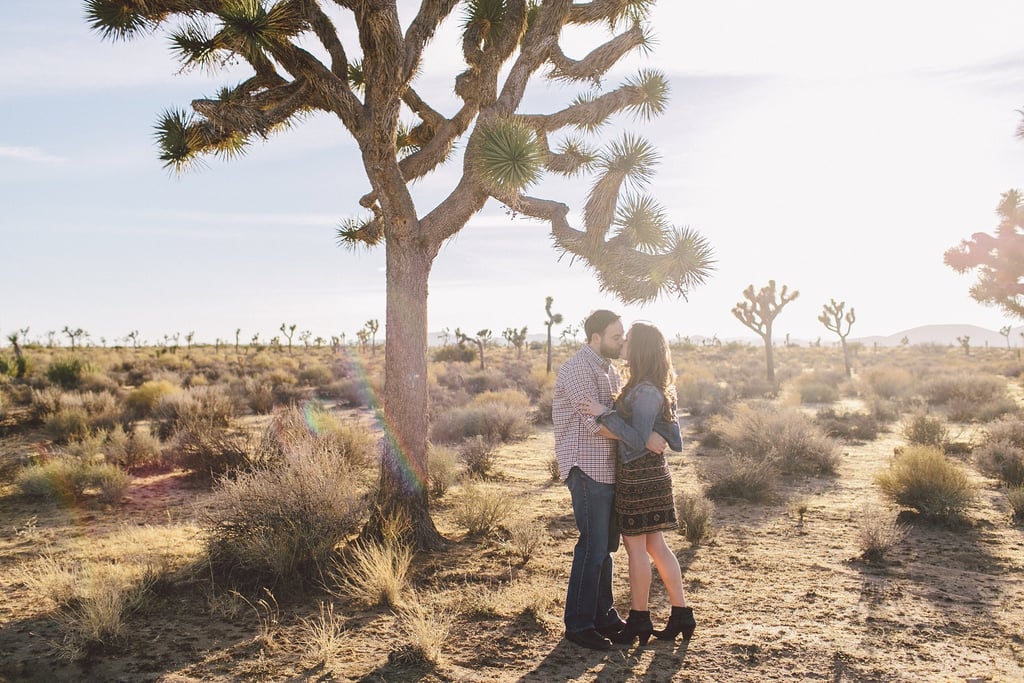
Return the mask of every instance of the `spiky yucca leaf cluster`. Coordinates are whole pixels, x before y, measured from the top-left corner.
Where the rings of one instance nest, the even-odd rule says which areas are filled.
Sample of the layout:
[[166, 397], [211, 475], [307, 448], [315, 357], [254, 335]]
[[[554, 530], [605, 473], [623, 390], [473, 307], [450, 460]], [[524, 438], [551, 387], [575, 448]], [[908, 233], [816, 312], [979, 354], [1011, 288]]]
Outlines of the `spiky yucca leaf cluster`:
[[627, 79], [623, 85], [639, 90], [643, 95], [643, 99], [637, 104], [630, 106], [629, 109], [638, 117], [644, 120], [649, 120], [665, 111], [668, 99], [669, 85], [663, 73], [652, 70], [644, 70], [635, 76]]
[[498, 119], [480, 125], [478, 142], [472, 153], [471, 166], [478, 179], [491, 191], [500, 194], [522, 190], [535, 182], [541, 177], [544, 163], [544, 151], [537, 139], [535, 131], [516, 119]]
[[669, 222], [663, 208], [652, 197], [645, 195], [631, 195], [626, 198], [624, 203], [617, 208], [614, 223], [617, 229], [617, 234], [626, 239], [631, 246], [647, 253], [659, 253], [669, 246]]

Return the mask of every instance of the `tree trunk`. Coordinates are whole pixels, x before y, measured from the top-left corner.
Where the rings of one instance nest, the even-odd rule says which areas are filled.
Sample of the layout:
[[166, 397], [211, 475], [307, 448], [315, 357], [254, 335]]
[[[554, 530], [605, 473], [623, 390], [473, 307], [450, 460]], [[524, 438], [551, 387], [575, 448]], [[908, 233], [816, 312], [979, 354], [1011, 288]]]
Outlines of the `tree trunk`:
[[384, 431], [380, 444], [380, 477], [376, 505], [364, 530], [366, 536], [379, 537], [386, 521], [393, 518], [406, 519], [411, 525], [409, 541], [419, 550], [442, 549], [447, 543], [437, 530], [429, 514], [427, 448], [428, 418], [427, 369], [427, 305], [428, 281], [434, 254], [424, 245], [403, 242], [402, 238], [390, 237], [386, 243], [386, 316], [384, 397], [380, 410]]
[[845, 337], [841, 337], [841, 345], [844, 359], [845, 373], [848, 378], [852, 376], [851, 366], [847, 344], [845, 340]]
[[552, 350], [551, 329], [551, 325], [548, 325], [547, 331], [546, 366], [546, 373], [550, 375], [552, 368]]
[[769, 326], [763, 337], [765, 345], [767, 381], [774, 387], [775, 379], [773, 349], [772, 332]]

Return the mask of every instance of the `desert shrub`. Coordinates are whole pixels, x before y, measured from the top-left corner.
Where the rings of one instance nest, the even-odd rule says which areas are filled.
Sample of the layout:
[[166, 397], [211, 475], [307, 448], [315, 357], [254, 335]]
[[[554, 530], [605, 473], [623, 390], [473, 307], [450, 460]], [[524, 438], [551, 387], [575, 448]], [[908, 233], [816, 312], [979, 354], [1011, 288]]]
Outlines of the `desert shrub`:
[[888, 423], [896, 421], [902, 413], [903, 407], [899, 402], [889, 399], [881, 398], [876, 396], [870, 397], [867, 401], [868, 411], [870, 415], [881, 423]]
[[877, 397], [889, 401], [905, 399], [913, 395], [916, 391], [916, 384], [913, 374], [904, 368], [894, 367], [877, 367], [864, 373], [865, 381]]
[[1024, 448], [1024, 418], [1020, 415], [1007, 416], [1000, 420], [988, 425], [985, 430], [985, 443], [1002, 442], [1008, 443], [1019, 448]]
[[130, 416], [134, 419], [141, 419], [149, 417], [154, 411], [162, 398], [176, 393], [180, 389], [165, 379], [159, 380], [149, 380], [132, 390], [125, 398], [125, 406]]
[[274, 463], [284, 460], [290, 453], [308, 450], [319, 452], [327, 452], [356, 469], [366, 466], [375, 455], [377, 438], [370, 430], [357, 421], [341, 419], [318, 403], [310, 402], [302, 406], [279, 407], [275, 410], [271, 420], [259, 436], [252, 456], [253, 462]]
[[954, 399], [947, 404], [946, 411], [950, 420], [961, 422], [972, 422], [987, 423], [1018, 410], [1017, 401], [1007, 396], [986, 401], [976, 402], [969, 399]]
[[45, 375], [48, 381], [64, 389], [73, 389], [78, 387], [81, 381], [82, 376], [86, 368], [84, 363], [78, 358], [74, 357], [63, 357], [54, 359], [47, 368]]
[[513, 511], [514, 501], [503, 488], [478, 484], [471, 484], [466, 486], [454, 506], [454, 518], [456, 523], [467, 530], [470, 536], [482, 536], [490, 533], [504, 524]]
[[1007, 388], [1005, 380], [997, 376], [962, 372], [955, 374], [949, 374], [932, 377], [924, 382], [921, 391], [926, 401], [932, 406], [972, 403], [978, 405], [1006, 398]]
[[782, 474], [814, 474], [834, 472], [839, 460], [839, 455], [835, 442], [829, 438], [806, 416], [795, 409], [783, 408], [767, 403], [739, 406], [730, 418], [719, 420], [716, 431], [720, 433], [723, 445], [738, 456], [752, 460], [765, 460], [775, 465]]
[[89, 416], [83, 407], [79, 406], [61, 408], [46, 417], [44, 421], [43, 431], [47, 438], [59, 444], [63, 444], [75, 439], [80, 439], [89, 435], [90, 428]]
[[55, 413], [62, 408], [65, 402], [65, 393], [61, 390], [54, 387], [47, 387], [42, 389], [32, 389], [30, 394], [29, 403], [30, 412], [33, 420], [40, 421], [44, 420], [48, 415]]
[[795, 381], [799, 394], [801, 403], [832, 403], [839, 399], [838, 386], [843, 377], [834, 373], [814, 371], [816, 372], [801, 374]]
[[335, 614], [333, 603], [319, 601], [319, 615], [311, 618], [300, 617], [297, 643], [302, 655], [303, 666], [315, 667], [319, 666], [326, 667], [340, 654], [348, 639], [345, 629], [345, 618]]
[[67, 456], [58, 456], [39, 464], [30, 466], [21, 471], [17, 479], [17, 484], [22, 493], [28, 496], [46, 498], [67, 503], [72, 503], [84, 500], [88, 492], [93, 492], [101, 501], [111, 503], [119, 501], [130, 483], [130, 476], [112, 464], [94, 462]]
[[440, 443], [455, 443], [469, 437], [480, 436], [492, 443], [511, 441], [527, 437], [531, 430], [529, 415], [530, 407], [528, 398], [523, 392], [516, 390], [506, 390], [499, 392], [485, 392], [476, 396], [465, 406], [451, 409], [437, 416], [431, 428], [431, 440]]
[[435, 351], [432, 358], [433, 362], [450, 362], [471, 363], [477, 359], [477, 353], [474, 348], [464, 345], [445, 345]]
[[[462, 387], [471, 395], [478, 395], [487, 392], [503, 392], [509, 385], [509, 380], [505, 373], [499, 370], [492, 368], [468, 372], [464, 373], [463, 378], [464, 383]], [[527, 395], [527, 403], [530, 399]]]
[[157, 436], [165, 442], [183, 425], [188, 425], [194, 429], [195, 425], [205, 423], [215, 427], [225, 428], [229, 426], [235, 414], [234, 404], [228, 395], [219, 387], [200, 387], [162, 396], [158, 401], [152, 414]]
[[1018, 486], [1007, 489], [1006, 494], [1008, 503], [1010, 506], [1014, 520], [1019, 521], [1024, 521], [1024, 486]]
[[948, 428], [945, 420], [937, 416], [933, 416], [923, 413], [919, 413], [909, 417], [903, 428], [903, 435], [910, 444], [927, 446], [942, 447], [948, 440]]
[[191, 415], [178, 420], [172, 437], [169, 443], [174, 463], [183, 469], [203, 477], [213, 478], [244, 467], [249, 463], [249, 440], [247, 435], [205, 417]]
[[940, 447], [925, 445], [908, 446], [901, 454], [895, 457], [889, 468], [875, 475], [875, 482], [887, 496], [899, 505], [916, 510], [926, 517], [940, 519], [953, 519], [961, 516], [978, 495], [964, 468], [946, 458]]
[[552, 455], [547, 461], [548, 469], [551, 481], [555, 482], [560, 480], [561, 476], [560, 467], [556, 456]]
[[356, 378], [346, 378], [330, 383], [321, 389], [320, 394], [326, 398], [332, 398], [342, 405], [353, 407], [370, 406], [372, 398], [366, 383]]
[[246, 407], [254, 413], [260, 415], [269, 413], [273, 410], [275, 403], [273, 387], [270, 383], [255, 378], [247, 377], [239, 383], [232, 384], [231, 389], [233, 400], [236, 404]]
[[973, 451], [973, 457], [978, 468], [987, 475], [998, 479], [1007, 486], [1015, 487], [1024, 486], [1024, 449], [1005, 441], [992, 441], [984, 444]]
[[107, 392], [84, 392], [73, 397], [72, 404], [80, 404], [87, 414], [90, 429], [99, 430], [109, 430], [123, 423], [123, 407], [114, 395]]
[[755, 502], [763, 502], [773, 497], [778, 484], [779, 473], [777, 468], [770, 460], [756, 459], [730, 454], [724, 460], [705, 469], [705, 478], [708, 482], [706, 495], [713, 500], [728, 499], [740, 499]]
[[468, 475], [477, 478], [486, 478], [490, 473], [494, 465], [494, 457], [495, 445], [487, 440], [482, 435], [466, 438], [459, 446], [459, 457]]
[[536, 406], [536, 410], [534, 414], [534, 423], [540, 425], [552, 424], [553, 394], [553, 387], [545, 387], [540, 393], [537, 399]]
[[428, 452], [428, 464], [430, 491], [432, 496], [436, 498], [442, 496], [456, 483], [458, 476], [458, 454], [455, 449], [444, 446], [430, 444]]
[[365, 510], [365, 490], [359, 475], [344, 458], [328, 450], [319, 450], [302, 445], [295, 449], [289, 449], [282, 460], [239, 474], [233, 479], [219, 479], [205, 525], [208, 532], [207, 549], [211, 564], [218, 571], [261, 579], [268, 578], [287, 584], [301, 583], [320, 576], [327, 570], [335, 547], [361, 525]]
[[679, 374], [676, 384], [678, 409], [682, 412], [686, 412], [694, 416], [705, 416], [725, 413], [732, 400], [732, 393], [726, 385], [707, 372], [692, 371]]
[[300, 384], [316, 387], [322, 387], [327, 385], [333, 380], [333, 376], [329, 368], [319, 363], [309, 365], [301, 369], [297, 375], [297, 379]]
[[827, 436], [852, 441], [868, 441], [876, 439], [880, 430], [878, 419], [872, 414], [857, 412], [840, 413], [830, 407], [818, 411], [815, 417], [815, 422]]
[[692, 545], [696, 545], [704, 538], [710, 534], [711, 526], [711, 518], [714, 511], [714, 503], [702, 493], [683, 491], [675, 497], [675, 503], [680, 526], [680, 531]]
[[861, 557], [868, 562], [880, 561], [888, 551], [903, 540], [909, 531], [909, 527], [898, 522], [896, 516], [885, 512], [874, 506], [866, 506], [862, 512], [861, 523], [858, 532], [858, 542], [862, 553]]

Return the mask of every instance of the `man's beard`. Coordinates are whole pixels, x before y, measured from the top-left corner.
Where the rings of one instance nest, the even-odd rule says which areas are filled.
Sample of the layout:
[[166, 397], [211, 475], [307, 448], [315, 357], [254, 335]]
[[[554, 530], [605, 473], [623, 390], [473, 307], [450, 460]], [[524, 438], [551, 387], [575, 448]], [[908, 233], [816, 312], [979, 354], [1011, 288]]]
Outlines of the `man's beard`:
[[620, 355], [620, 349], [614, 349], [610, 348], [602, 341], [600, 348], [600, 355], [605, 358], [610, 360], [619, 359]]

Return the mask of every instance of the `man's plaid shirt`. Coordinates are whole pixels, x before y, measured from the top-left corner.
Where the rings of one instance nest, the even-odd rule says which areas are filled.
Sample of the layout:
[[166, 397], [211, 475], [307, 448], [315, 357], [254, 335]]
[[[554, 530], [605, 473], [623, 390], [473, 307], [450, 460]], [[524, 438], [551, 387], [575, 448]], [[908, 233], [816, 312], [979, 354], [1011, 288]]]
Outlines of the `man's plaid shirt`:
[[616, 441], [597, 434], [601, 427], [592, 416], [582, 414], [578, 409], [580, 402], [588, 396], [608, 407], [612, 407], [612, 398], [620, 388], [619, 373], [609, 360], [602, 357], [587, 344], [563, 364], [558, 372], [553, 394], [552, 413], [556, 454], [561, 480], [565, 481], [572, 467], [577, 466], [592, 479], [602, 483], [615, 484]]

